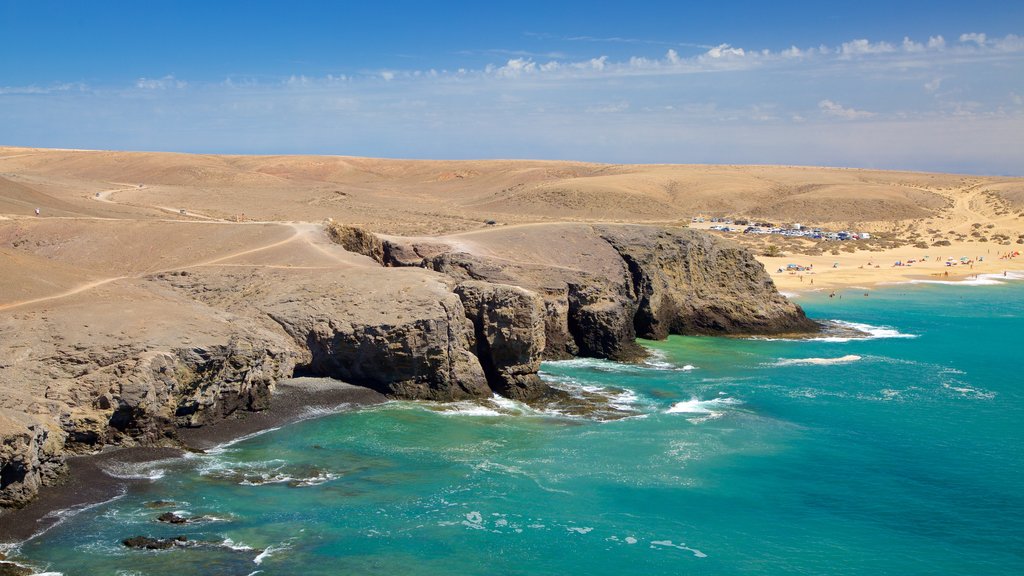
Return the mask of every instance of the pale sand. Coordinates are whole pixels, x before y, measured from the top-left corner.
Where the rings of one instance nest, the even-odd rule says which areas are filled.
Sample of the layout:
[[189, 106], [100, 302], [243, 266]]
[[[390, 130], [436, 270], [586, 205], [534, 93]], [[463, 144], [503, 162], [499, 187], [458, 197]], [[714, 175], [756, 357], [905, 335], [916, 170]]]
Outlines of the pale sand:
[[[861, 251], [853, 253], [842, 252], [838, 255], [824, 254], [816, 257], [795, 254], [779, 257], [758, 256], [778, 288], [784, 292], [795, 292], [856, 287], [876, 287], [880, 285], [914, 281], [960, 281], [973, 279], [978, 275], [992, 274], [1000, 276], [1024, 269], [1024, 256], [1008, 259], [999, 258], [1008, 251], [1024, 252], [1024, 245], [1005, 246], [963, 242], [953, 242], [950, 246], [922, 248], [904, 247], [875, 252]], [[813, 270], [801, 272], [778, 272], [779, 267], [785, 269], [788, 264], [807, 266], [813, 265]], [[894, 266], [897, 261], [905, 262], [916, 259], [912, 265]], [[961, 256], [975, 261], [968, 265], [960, 262]], [[946, 258], [952, 258], [957, 265], [947, 267]]]

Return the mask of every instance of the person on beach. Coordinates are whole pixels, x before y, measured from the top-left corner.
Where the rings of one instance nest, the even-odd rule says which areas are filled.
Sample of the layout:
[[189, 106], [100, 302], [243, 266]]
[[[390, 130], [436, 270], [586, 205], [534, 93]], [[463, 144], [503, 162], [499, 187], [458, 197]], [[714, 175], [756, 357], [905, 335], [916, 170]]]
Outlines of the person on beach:
[[40, 215], [40, 210], [41, 209], [37, 208], [35, 210], [35, 215], [38, 216]]

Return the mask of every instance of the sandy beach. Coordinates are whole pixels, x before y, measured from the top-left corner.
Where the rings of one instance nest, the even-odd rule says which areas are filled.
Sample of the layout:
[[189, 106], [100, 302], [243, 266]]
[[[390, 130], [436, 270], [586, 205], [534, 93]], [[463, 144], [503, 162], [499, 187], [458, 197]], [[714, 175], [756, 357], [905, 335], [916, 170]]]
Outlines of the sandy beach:
[[[899, 283], [926, 281], [963, 281], [983, 278], [987, 275], [997, 279], [1003, 276], [1012, 277], [1024, 269], [1024, 256], [1006, 257], [1007, 253], [1019, 252], [1020, 247], [998, 246], [988, 247], [974, 243], [953, 243], [949, 246], [925, 248], [906, 247], [874, 252], [869, 251], [811, 256], [799, 254], [776, 257], [758, 256], [779, 289], [785, 292], [798, 292], [828, 289], [835, 290], [860, 287], [869, 288]], [[801, 271], [786, 270], [791, 263], [806, 268]]]

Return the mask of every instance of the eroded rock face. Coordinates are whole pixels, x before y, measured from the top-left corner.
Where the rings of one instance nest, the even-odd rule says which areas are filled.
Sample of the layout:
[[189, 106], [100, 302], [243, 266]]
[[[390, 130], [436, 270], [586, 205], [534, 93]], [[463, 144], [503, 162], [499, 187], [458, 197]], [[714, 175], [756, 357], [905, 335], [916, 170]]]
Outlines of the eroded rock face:
[[348, 270], [285, 271], [257, 269], [232, 275], [199, 273], [175, 280], [175, 286], [213, 306], [222, 307], [240, 316], [267, 318], [270, 326], [286, 335], [291, 349], [295, 351], [299, 374], [326, 376], [368, 387], [391, 396], [410, 399], [455, 400], [492, 395], [483, 371], [472, 350], [473, 327], [468, 321], [460, 298], [451, 291], [454, 283], [440, 275], [417, 269], [401, 270], [371, 267]]
[[66, 469], [62, 452], [64, 436], [60, 429], [40, 418], [7, 410], [0, 410], [0, 507], [22, 507], [32, 499], [42, 485], [54, 481]]
[[455, 292], [461, 300], [474, 329], [475, 353], [492, 389], [504, 397], [526, 401], [537, 399], [549, 389], [541, 381], [538, 374], [545, 344], [545, 314], [542, 299], [534, 293], [520, 287], [467, 280], [456, 286]]
[[[585, 356], [632, 361], [644, 354], [635, 337], [662, 338], [670, 334], [756, 334], [806, 332], [818, 329], [799, 308], [778, 294], [761, 265], [738, 246], [697, 232], [659, 227], [570, 224], [498, 230], [468, 239], [407, 241], [343, 227], [334, 232], [335, 241], [387, 265], [360, 264], [349, 267], [238, 266], [225, 271], [198, 267], [186, 272], [159, 274], [120, 288], [108, 298], [86, 299], [55, 314], [39, 309], [0, 319], [0, 457], [0, 507], [20, 506], [63, 471], [63, 453], [92, 451], [108, 444], [158, 444], [173, 440], [175, 429], [205, 425], [241, 411], [265, 409], [277, 381], [298, 371], [364, 385], [394, 397], [446, 401], [500, 395], [529, 402], [551, 391], [537, 376], [541, 359]], [[131, 302], [135, 311], [125, 314], [123, 302]]]
[[476, 254], [437, 242], [404, 241], [393, 237], [382, 240], [384, 263], [391, 266], [416, 266], [435, 270], [461, 282], [473, 281], [520, 286], [541, 296], [545, 313], [545, 357], [553, 359], [583, 356], [629, 361], [642, 357], [644, 352], [635, 342], [636, 336], [661, 340], [670, 334], [699, 334], [722, 335], [801, 333], [817, 331], [817, 324], [806, 318], [802, 310], [779, 294], [761, 264], [738, 245], [700, 232], [676, 228], [632, 225], [568, 225], [532, 228], [523, 233], [497, 232], [501, 236]]
[[310, 357], [299, 369], [306, 373], [330, 377], [371, 388], [396, 397], [413, 399], [454, 400], [486, 396], [490, 393], [484, 373], [477, 359], [470, 351], [470, 340], [461, 303], [453, 293], [401, 323], [376, 325], [356, 322], [342, 309], [324, 312], [292, 309], [286, 310], [276, 309], [272, 316], [297, 340], [305, 342]]
[[637, 335], [651, 339], [663, 339], [670, 334], [700, 334], [713, 335], [803, 333], [817, 330], [818, 326], [804, 315], [802, 309], [779, 294], [763, 267], [748, 251], [735, 244], [696, 231], [638, 226], [596, 226], [596, 232], [620, 254], [627, 266], [637, 304], [634, 322]]

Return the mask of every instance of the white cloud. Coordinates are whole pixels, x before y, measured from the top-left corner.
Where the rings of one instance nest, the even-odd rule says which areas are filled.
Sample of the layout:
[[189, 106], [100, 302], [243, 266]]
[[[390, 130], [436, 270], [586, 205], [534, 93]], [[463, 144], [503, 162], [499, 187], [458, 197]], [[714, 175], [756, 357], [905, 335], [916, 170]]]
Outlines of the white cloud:
[[1000, 52], [1017, 52], [1024, 51], [1024, 38], [1013, 34], [1010, 34], [1005, 37], [994, 41], [993, 48]]
[[597, 113], [604, 114], [625, 112], [630, 109], [630, 104], [627, 100], [613, 103], [595, 106], [587, 107], [585, 112], [592, 113]]
[[858, 39], [841, 44], [840, 53], [843, 57], [848, 57], [860, 55], [884, 54], [895, 52], [896, 48], [893, 45], [883, 41], [882, 42], [872, 43], [866, 39]]
[[972, 42], [980, 46], [985, 46], [987, 41], [987, 35], [984, 33], [963, 33], [959, 38], [960, 43], [967, 43]]
[[155, 79], [144, 78], [139, 78], [135, 83], [136, 88], [144, 90], [155, 90], [182, 89], [188, 86], [187, 81], [178, 80], [172, 75], [167, 75], [163, 77]]
[[83, 83], [76, 82], [74, 83], [59, 83], [48, 86], [39, 86], [35, 85], [21, 86], [0, 86], [0, 95], [37, 95], [50, 94], [64, 92], [85, 92], [89, 87]]
[[745, 55], [744, 49], [740, 48], [735, 48], [728, 44], [721, 44], [706, 51], [706, 55], [712, 58], [719, 58], [732, 56], [741, 57]]
[[[186, 82], [171, 76], [145, 78], [117, 87], [98, 88], [75, 85], [0, 87], [0, 131], [8, 142], [28, 145], [266, 153], [311, 152], [414, 157], [518, 157], [575, 158], [599, 161], [812, 163], [1019, 173], [1019, 136], [1024, 130], [1024, 39], [1016, 35], [994, 38], [945, 41], [941, 36], [854, 40], [838, 44], [770, 50], [721, 44], [687, 51], [681, 43], [653, 47], [637, 44], [634, 56], [534, 57], [522, 53], [502, 57], [487, 67], [369, 70], [351, 75], [285, 75], [279, 78], [233, 77], [216, 83]], [[898, 147], [894, 142], [921, 141], [921, 147]], [[870, 144], [857, 141], [850, 133], [876, 139]]]
[[917, 52], [921, 52], [925, 50], [925, 46], [923, 44], [913, 41], [908, 37], [904, 37], [901, 46], [904, 51], [910, 53]]
[[826, 99], [819, 101], [818, 105], [819, 109], [826, 115], [853, 120], [874, 117], [875, 113], [845, 107], [831, 100]]

